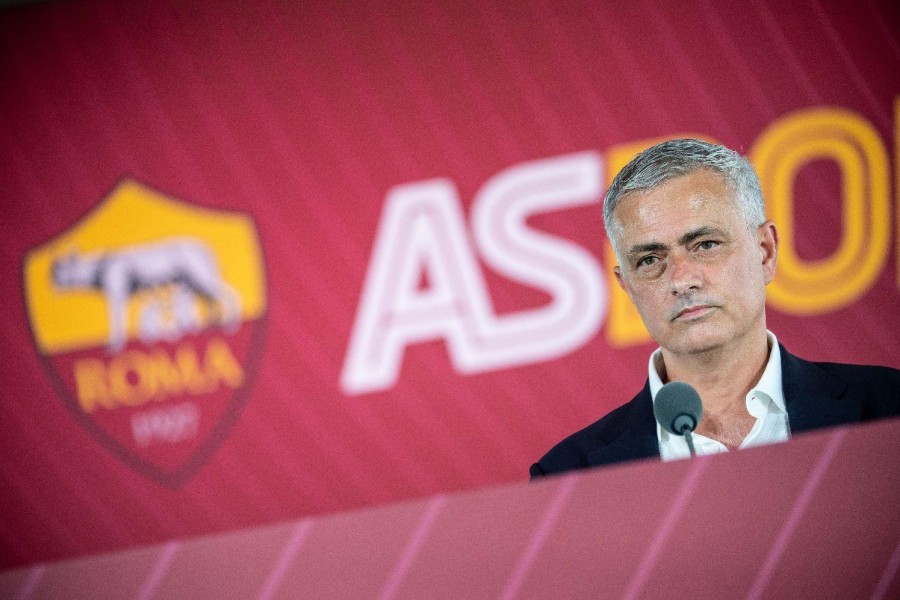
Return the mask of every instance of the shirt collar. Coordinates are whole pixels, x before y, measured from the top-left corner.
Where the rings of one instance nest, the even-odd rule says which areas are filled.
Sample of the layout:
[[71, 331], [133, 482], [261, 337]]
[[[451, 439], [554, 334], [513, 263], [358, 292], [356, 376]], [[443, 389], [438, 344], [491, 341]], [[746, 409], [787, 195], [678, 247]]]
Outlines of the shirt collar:
[[[750, 391], [748, 396], [758, 391], [768, 396], [781, 411], [786, 411], [783, 391], [781, 357], [777, 337], [771, 331], [766, 330], [769, 346], [769, 354], [766, 366], [762, 375], [759, 380]], [[651, 354], [648, 365], [648, 378], [651, 395], [654, 402], [657, 394], [663, 385], [660, 373], [664, 365], [661, 347]]]

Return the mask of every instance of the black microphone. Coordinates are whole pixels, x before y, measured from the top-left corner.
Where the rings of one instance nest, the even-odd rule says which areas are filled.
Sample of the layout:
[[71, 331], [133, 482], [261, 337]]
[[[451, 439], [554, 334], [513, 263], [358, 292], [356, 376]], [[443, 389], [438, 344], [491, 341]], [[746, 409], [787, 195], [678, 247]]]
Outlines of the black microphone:
[[691, 456], [696, 456], [691, 433], [695, 430], [702, 417], [702, 403], [698, 393], [693, 387], [686, 383], [677, 381], [665, 384], [657, 393], [654, 403], [654, 414], [658, 422], [664, 429], [673, 434], [685, 436]]

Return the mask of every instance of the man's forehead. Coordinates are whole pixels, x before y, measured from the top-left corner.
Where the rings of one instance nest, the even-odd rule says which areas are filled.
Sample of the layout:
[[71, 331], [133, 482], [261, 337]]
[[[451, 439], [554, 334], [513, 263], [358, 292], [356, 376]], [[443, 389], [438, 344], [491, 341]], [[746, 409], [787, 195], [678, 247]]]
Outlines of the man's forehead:
[[721, 174], [711, 171], [704, 170], [673, 178], [655, 187], [631, 191], [622, 195], [614, 212], [620, 223], [627, 226], [633, 222], [652, 222], [658, 218], [684, 218], [709, 212], [731, 212], [739, 210], [738, 201], [735, 193]]
[[623, 195], [615, 211], [617, 236], [626, 246], [675, 243], [693, 231], [712, 230], [729, 231], [740, 226], [743, 221], [736, 196], [720, 173], [709, 171], [698, 171], [669, 180], [653, 188], [633, 191]]

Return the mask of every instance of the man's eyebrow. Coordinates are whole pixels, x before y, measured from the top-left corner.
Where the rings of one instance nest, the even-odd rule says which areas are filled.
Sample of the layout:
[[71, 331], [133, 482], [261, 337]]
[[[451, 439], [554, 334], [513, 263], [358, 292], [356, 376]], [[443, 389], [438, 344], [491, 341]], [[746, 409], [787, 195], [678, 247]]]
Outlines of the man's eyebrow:
[[631, 256], [647, 252], [654, 252], [668, 249], [668, 246], [662, 243], [656, 242], [652, 242], [644, 244], [638, 244], [633, 246], [628, 250], [627, 255]]
[[707, 226], [704, 226], [690, 231], [682, 235], [678, 240], [678, 244], [683, 246], [689, 244], [698, 238], [712, 235], [721, 237], [725, 235], [725, 232], [719, 228]]
[[[678, 240], [678, 245], [687, 245], [699, 238], [712, 235], [715, 236], [725, 236], [725, 232], [719, 228], [708, 226], [703, 226], [683, 234]], [[627, 255], [632, 256], [647, 252], [654, 252], [666, 250], [670, 247], [662, 242], [650, 242], [643, 244], [637, 244], [628, 249]]]

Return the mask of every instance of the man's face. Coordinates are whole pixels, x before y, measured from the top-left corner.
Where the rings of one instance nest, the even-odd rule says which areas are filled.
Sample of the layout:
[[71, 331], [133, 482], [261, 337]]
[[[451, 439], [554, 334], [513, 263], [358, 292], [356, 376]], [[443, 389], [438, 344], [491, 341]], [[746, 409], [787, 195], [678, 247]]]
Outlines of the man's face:
[[772, 222], [767, 222], [751, 234], [739, 210], [735, 197], [721, 174], [708, 170], [698, 171], [674, 178], [651, 190], [633, 192], [624, 196], [613, 213], [618, 223], [618, 247], [622, 264], [614, 269], [619, 283], [634, 303], [652, 337], [667, 351], [674, 354], [688, 354], [720, 348], [746, 340], [751, 332], [759, 333], [765, 326], [765, 287], [774, 276], [778, 235]]

